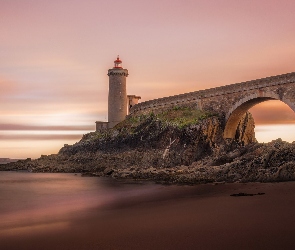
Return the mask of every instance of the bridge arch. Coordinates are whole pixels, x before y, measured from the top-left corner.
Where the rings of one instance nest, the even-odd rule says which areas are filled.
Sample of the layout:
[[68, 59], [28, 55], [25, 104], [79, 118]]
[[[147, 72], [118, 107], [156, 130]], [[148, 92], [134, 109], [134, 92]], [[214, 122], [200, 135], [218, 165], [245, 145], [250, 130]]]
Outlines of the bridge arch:
[[258, 91], [258, 93], [252, 94], [244, 97], [234, 104], [231, 109], [227, 112], [226, 117], [226, 123], [223, 135], [225, 139], [234, 139], [239, 122], [244, 114], [251, 108], [260, 103], [270, 100], [279, 100], [285, 103], [286, 104], [295, 112], [295, 104], [291, 102], [286, 98], [282, 94], [271, 91], [267, 92], [262, 91]]

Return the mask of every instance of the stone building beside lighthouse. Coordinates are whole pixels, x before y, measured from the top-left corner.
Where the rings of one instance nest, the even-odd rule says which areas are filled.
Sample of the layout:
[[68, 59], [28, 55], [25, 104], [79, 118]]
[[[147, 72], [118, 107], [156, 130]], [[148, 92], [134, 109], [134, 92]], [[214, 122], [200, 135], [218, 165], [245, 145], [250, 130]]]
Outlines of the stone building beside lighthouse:
[[129, 114], [129, 111], [132, 106], [136, 105], [141, 97], [134, 95], [127, 95], [126, 83], [126, 79], [129, 74], [127, 69], [123, 69], [122, 62], [118, 56], [114, 63], [114, 67], [108, 70], [109, 82], [108, 105], [108, 122], [96, 121], [96, 131], [102, 131], [109, 128], [113, 128], [117, 124], [125, 119], [126, 115]]

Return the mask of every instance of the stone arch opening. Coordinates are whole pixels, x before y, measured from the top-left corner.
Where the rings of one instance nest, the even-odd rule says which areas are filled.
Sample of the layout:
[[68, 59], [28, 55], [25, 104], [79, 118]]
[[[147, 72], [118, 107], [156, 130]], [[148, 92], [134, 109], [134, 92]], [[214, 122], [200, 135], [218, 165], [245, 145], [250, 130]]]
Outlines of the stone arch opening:
[[280, 137], [284, 141], [291, 142], [295, 141], [295, 134], [291, 131], [295, 131], [295, 113], [288, 105], [281, 101], [277, 100], [272, 100], [270, 101], [264, 102], [256, 105], [248, 111], [252, 114], [253, 119], [255, 122], [255, 128], [254, 130], [257, 141], [262, 143], [267, 143]]
[[266, 96], [258, 96], [260, 97], [254, 96], [246, 97], [241, 100], [234, 105], [227, 114], [226, 117], [226, 123], [223, 135], [225, 139], [234, 139], [235, 137], [238, 125], [243, 115], [251, 108], [260, 103], [271, 100], [279, 100], [285, 103], [286, 104], [295, 112], [295, 106], [282, 98], [276, 95], [270, 95]]

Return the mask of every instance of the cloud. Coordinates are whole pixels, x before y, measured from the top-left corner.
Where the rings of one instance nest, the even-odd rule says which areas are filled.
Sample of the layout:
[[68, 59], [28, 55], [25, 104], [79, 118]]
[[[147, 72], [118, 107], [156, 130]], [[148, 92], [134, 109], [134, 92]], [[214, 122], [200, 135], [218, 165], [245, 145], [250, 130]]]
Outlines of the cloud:
[[277, 124], [273, 125], [271, 124], [269, 125], [259, 125], [255, 127], [255, 136], [259, 143], [260, 142], [269, 142], [275, 139], [280, 138], [285, 141], [291, 142], [295, 141], [295, 135], [294, 133], [290, 133], [290, 131], [294, 131], [295, 127], [295, 124]]
[[0, 100], [5, 97], [9, 95], [14, 94], [17, 90], [17, 84], [13, 81], [8, 80], [0, 77], [0, 87], [1, 85], [0, 97], [1, 99]]
[[93, 127], [95, 126], [86, 125], [66, 126], [42, 126], [30, 125], [10, 124], [0, 124], [0, 130], [8, 130], [35, 131], [82, 131], [93, 130]]
[[295, 114], [293, 110], [287, 105], [280, 101], [267, 101], [257, 105], [249, 110], [252, 114], [257, 125], [284, 124], [295, 124]]
[[0, 139], [3, 140], [80, 140], [82, 137], [82, 135], [74, 134], [52, 134], [48, 135], [44, 134], [25, 134], [23, 135], [0, 135]]

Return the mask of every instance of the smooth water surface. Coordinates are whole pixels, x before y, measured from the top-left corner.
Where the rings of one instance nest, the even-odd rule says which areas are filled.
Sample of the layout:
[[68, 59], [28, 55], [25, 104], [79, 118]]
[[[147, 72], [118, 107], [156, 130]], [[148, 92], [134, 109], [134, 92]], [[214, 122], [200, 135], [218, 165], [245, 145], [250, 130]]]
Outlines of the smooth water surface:
[[162, 186], [148, 183], [143, 184], [137, 183], [130, 184], [113, 180], [109, 178], [82, 177], [78, 174], [58, 173], [39, 173], [17, 172], [0, 172], [0, 235], [13, 234], [19, 231], [23, 232], [27, 231], [30, 232], [35, 229], [42, 229], [47, 230], [51, 228], [68, 226], [73, 217], [83, 217], [83, 213], [87, 213], [91, 209], [98, 211], [102, 208], [120, 199], [140, 196], [149, 193], [154, 192]]
[[[295, 223], [295, 182], [281, 183], [255, 183], [210, 184], [191, 186], [167, 186], [146, 182], [117, 181], [110, 178], [82, 177], [78, 174], [7, 172], [0, 172], [0, 250], [23, 250], [40, 249], [44, 250], [85, 249], [129, 249], [227, 249], [294, 249], [295, 241], [294, 227]], [[254, 194], [259, 193], [265, 193], [265, 195], [238, 197], [229, 196], [241, 192]]]

